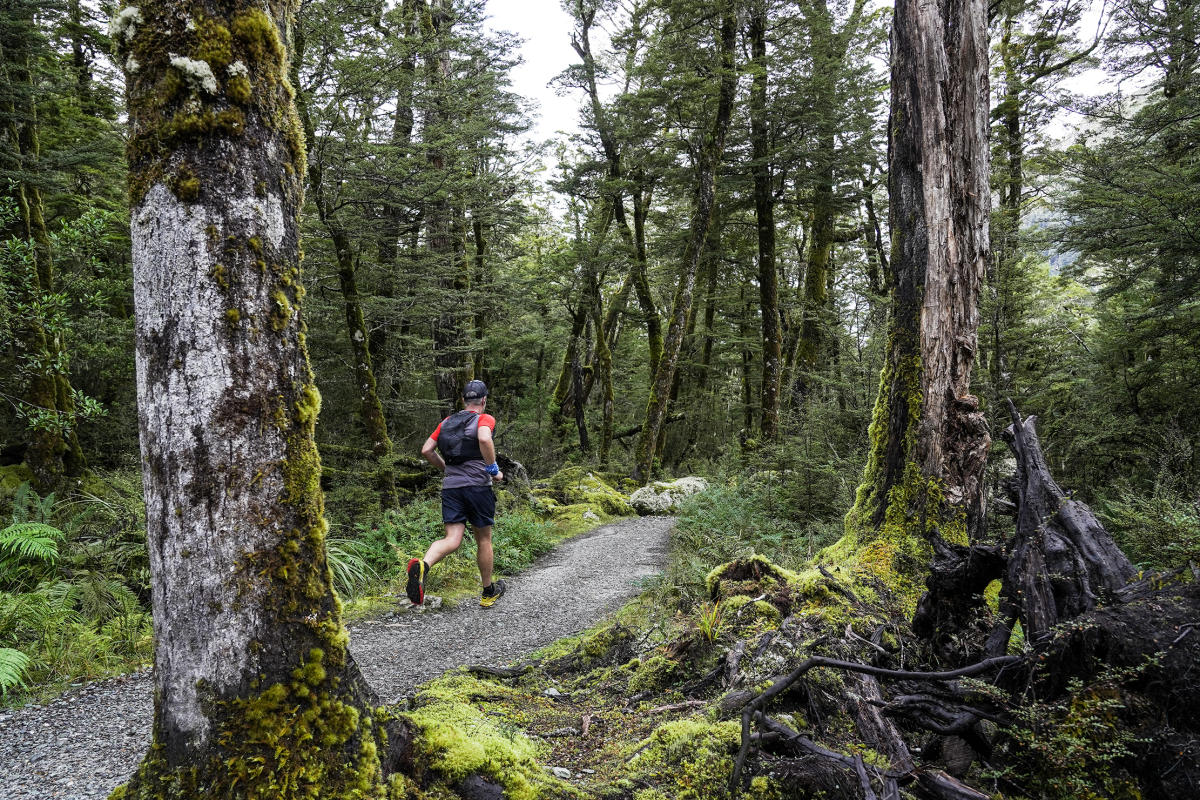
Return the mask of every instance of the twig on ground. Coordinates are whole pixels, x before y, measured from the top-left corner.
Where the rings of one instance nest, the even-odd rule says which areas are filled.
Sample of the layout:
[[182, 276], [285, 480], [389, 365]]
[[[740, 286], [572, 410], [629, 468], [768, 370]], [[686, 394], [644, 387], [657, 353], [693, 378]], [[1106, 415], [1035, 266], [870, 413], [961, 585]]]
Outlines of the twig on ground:
[[524, 664], [510, 668], [485, 665], [471, 665], [467, 666], [467, 671], [472, 674], [503, 678], [514, 678], [526, 674], [534, 668], [531, 664]]
[[706, 705], [708, 701], [700, 700], [690, 700], [682, 702], [655, 707], [645, 712], [647, 714], [654, 714], [700, 707]]

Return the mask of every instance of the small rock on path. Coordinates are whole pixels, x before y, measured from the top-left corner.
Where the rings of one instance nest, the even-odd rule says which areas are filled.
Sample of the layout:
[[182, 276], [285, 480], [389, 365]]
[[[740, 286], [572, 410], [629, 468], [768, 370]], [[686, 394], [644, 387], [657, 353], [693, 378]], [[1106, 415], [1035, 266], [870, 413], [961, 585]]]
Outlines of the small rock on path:
[[[491, 609], [482, 609], [468, 598], [453, 610], [401, 615], [393, 622], [360, 624], [351, 628], [351, 650], [362, 671], [384, 702], [393, 703], [417, 686], [454, 667], [469, 664], [502, 665], [555, 640], [585, 629], [637, 593], [642, 580], [658, 573], [666, 564], [670, 517], [643, 517], [606, 525], [561, 545], [520, 575], [507, 579], [508, 593]], [[100, 800], [130, 777], [149, 745], [152, 711], [152, 685], [148, 670], [85, 686], [47, 703], [0, 713], [0, 798], [7, 800]]]

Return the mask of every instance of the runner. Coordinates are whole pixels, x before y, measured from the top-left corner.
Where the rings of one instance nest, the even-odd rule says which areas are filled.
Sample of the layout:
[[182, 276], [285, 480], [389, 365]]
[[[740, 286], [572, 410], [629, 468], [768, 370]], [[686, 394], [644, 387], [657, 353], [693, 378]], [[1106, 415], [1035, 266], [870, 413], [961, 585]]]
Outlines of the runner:
[[463, 390], [464, 409], [444, 419], [423, 445], [421, 453], [431, 464], [445, 472], [442, 491], [442, 508], [445, 536], [430, 546], [423, 559], [411, 559], [408, 564], [406, 594], [413, 604], [424, 602], [424, 581], [429, 569], [460, 546], [469, 522], [477, 545], [477, 561], [483, 587], [480, 606], [490, 608], [505, 592], [505, 581], [492, 579], [493, 559], [492, 534], [496, 500], [491, 484], [504, 478], [496, 462], [493, 435], [496, 423], [494, 417], [485, 413], [488, 390], [483, 381], [473, 380], [467, 383]]

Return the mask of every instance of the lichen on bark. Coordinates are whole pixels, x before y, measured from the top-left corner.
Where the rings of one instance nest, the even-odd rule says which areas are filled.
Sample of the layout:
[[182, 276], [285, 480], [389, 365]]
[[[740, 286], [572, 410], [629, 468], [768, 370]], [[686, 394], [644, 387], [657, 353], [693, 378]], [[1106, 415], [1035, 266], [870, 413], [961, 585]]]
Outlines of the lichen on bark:
[[386, 753], [405, 742], [408, 728], [383, 719], [351, 656], [325, 553], [326, 526], [314, 430], [320, 406], [304, 344], [298, 215], [302, 200], [303, 144], [287, 74], [286, 34], [295, 3], [254, 4], [245, 0], [219, 6], [174, 1], [121, 12], [117, 40], [127, 71], [131, 128], [130, 159], [139, 410], [156, 637], [154, 742], [137, 774], [115, 797], [329, 798], [382, 797], [401, 788]]

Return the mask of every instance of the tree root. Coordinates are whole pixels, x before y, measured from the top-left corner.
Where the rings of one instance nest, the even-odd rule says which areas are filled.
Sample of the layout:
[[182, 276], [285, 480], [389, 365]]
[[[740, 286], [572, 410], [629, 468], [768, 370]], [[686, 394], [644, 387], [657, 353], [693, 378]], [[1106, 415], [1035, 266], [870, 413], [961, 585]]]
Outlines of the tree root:
[[[789, 674], [775, 681], [770, 687], [747, 704], [742, 713], [742, 742], [735, 763], [730, 782], [730, 793], [735, 799], [740, 788], [741, 777], [751, 744], [750, 726], [753, 719], [770, 700], [792, 686], [811, 670], [820, 667], [839, 669], [872, 676], [906, 680], [941, 681], [981, 674], [995, 668], [1019, 663], [1021, 659], [1015, 656], [1004, 656], [992, 658], [959, 669], [936, 672], [921, 672], [902, 670], [895, 670], [819, 656], [815, 656], [807, 659]], [[986, 795], [976, 793], [978, 797], [986, 799]]]

